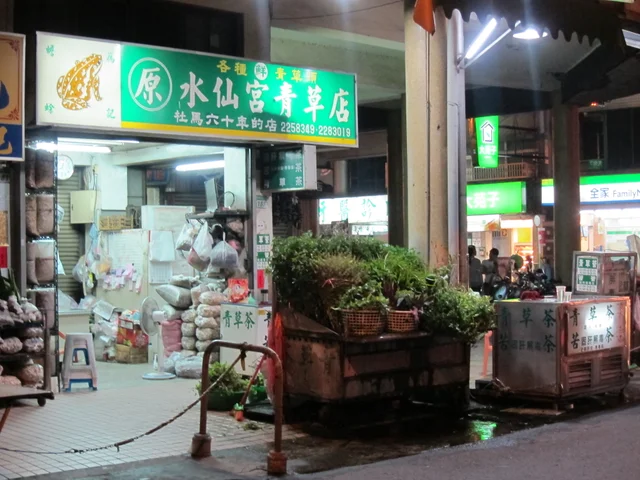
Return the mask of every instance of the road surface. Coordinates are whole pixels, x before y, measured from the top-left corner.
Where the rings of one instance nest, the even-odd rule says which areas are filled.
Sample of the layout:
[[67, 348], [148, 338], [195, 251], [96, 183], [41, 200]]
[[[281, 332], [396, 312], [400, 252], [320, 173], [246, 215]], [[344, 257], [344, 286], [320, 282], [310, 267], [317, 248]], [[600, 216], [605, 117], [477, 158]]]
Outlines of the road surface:
[[505, 480], [640, 480], [640, 407], [634, 407], [586, 417], [576, 421], [560, 423], [523, 431], [475, 444], [429, 451], [419, 455], [358, 467], [300, 477], [305, 479], [350, 480]]

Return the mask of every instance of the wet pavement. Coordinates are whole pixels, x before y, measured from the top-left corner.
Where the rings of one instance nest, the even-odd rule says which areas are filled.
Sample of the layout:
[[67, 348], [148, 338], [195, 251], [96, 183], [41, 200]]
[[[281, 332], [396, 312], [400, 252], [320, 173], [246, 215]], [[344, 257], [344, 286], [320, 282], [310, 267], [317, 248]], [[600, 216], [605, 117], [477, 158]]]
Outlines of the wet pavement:
[[[548, 429], [571, 430], [572, 426], [591, 422], [593, 417], [604, 416], [608, 418], [629, 417], [630, 410], [640, 414], [640, 379], [634, 379], [627, 390], [631, 402], [622, 405], [617, 395], [601, 396], [583, 399], [575, 404], [571, 411], [553, 414], [548, 411], [532, 409], [533, 414], [504, 413], [506, 406], [484, 406], [474, 402], [467, 414], [454, 416], [447, 412], [419, 406], [413, 411], [394, 414], [394, 421], [372, 427], [350, 426], [330, 431], [314, 423], [295, 427], [311, 435], [284, 441], [283, 448], [289, 459], [289, 472], [294, 475], [311, 475], [315, 478], [323, 478], [322, 473], [350, 467], [360, 467], [364, 465], [383, 465], [386, 461], [406, 457], [419, 458], [428, 452], [451, 451], [456, 448], [475, 449], [498, 442], [502, 445], [519, 436], [535, 435]], [[215, 451], [215, 458], [197, 462], [185, 456], [121, 466], [39, 477], [49, 479], [111, 479], [115, 480], [164, 479], [231, 479], [249, 477], [264, 478], [266, 461], [270, 445], [258, 445], [249, 447]], [[513, 404], [509, 407], [537, 407], [524, 403]], [[516, 475], [508, 478], [526, 478]], [[462, 476], [449, 478], [473, 478]], [[637, 469], [635, 479], [640, 475]]]

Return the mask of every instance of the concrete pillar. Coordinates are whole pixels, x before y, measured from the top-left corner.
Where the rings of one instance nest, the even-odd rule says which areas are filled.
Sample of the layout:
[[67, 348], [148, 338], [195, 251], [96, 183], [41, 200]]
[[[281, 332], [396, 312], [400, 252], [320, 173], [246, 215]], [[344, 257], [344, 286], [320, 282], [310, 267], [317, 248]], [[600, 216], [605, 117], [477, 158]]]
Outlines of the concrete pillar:
[[244, 29], [245, 57], [268, 62], [271, 58], [271, 13], [270, 2], [263, 0], [252, 0], [248, 2], [244, 12]]
[[401, 108], [388, 111], [387, 117], [387, 161], [388, 183], [388, 211], [389, 243], [393, 245], [407, 247], [407, 207], [405, 187], [407, 180], [405, 106], [405, 98], [403, 94]]
[[407, 245], [419, 252], [428, 264], [435, 266], [446, 262], [449, 243], [447, 151], [447, 53], [446, 20], [442, 10], [438, 10], [436, 16], [436, 35], [430, 36], [414, 22], [412, 17], [415, 1], [405, 0], [405, 48], [406, 104], [407, 172], [406, 201], [407, 205]]
[[349, 192], [348, 164], [348, 160], [335, 160], [333, 164], [334, 195], [339, 196], [347, 196]]
[[405, 49], [406, 95], [406, 241], [408, 246], [417, 250], [430, 265], [439, 266], [448, 263], [450, 255], [459, 260], [453, 273], [455, 281], [466, 282], [466, 147], [465, 80], [464, 71], [458, 68], [457, 61], [463, 54], [463, 39], [462, 18], [457, 12], [451, 20], [447, 20], [442, 9], [437, 9], [435, 15], [436, 34], [431, 37], [413, 21], [412, 15], [415, 1], [405, 0]]
[[459, 11], [455, 11], [451, 19], [448, 23], [447, 34], [447, 74], [448, 150], [449, 246], [449, 254], [458, 260], [455, 264], [452, 274], [453, 280], [463, 284], [468, 284], [467, 239], [466, 195], [467, 180], [466, 176], [467, 132], [465, 98], [465, 70], [458, 67], [458, 62], [464, 55], [463, 19]]
[[572, 272], [572, 260], [574, 251], [580, 250], [580, 189], [579, 185], [580, 169], [579, 111], [576, 106], [562, 104], [561, 96], [558, 91], [554, 97], [553, 111], [554, 185], [555, 196], [554, 201], [555, 247], [555, 276], [565, 285], [570, 285]]
[[11, 32], [13, 31], [14, 0], [0, 0], [0, 31]]

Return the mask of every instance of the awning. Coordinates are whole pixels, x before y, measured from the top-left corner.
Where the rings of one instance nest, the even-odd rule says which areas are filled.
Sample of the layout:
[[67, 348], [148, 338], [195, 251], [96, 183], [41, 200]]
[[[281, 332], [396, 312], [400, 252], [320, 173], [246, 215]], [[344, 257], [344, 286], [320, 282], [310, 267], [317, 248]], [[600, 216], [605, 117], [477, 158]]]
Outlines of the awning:
[[586, 36], [592, 44], [597, 38], [602, 44], [611, 44], [620, 45], [624, 44], [619, 16], [624, 15], [624, 4], [613, 2], [600, 2], [596, 0], [432, 0], [434, 8], [443, 7], [446, 16], [450, 18], [455, 10], [460, 10], [463, 20], [468, 22], [472, 13], [476, 14], [481, 22], [485, 23], [491, 17], [504, 18], [511, 29], [515, 28], [517, 22], [521, 22], [522, 26], [527, 28], [548, 29], [551, 35], [555, 39], [559, 38], [561, 31], [566, 41], [570, 40], [575, 32], [581, 42]]

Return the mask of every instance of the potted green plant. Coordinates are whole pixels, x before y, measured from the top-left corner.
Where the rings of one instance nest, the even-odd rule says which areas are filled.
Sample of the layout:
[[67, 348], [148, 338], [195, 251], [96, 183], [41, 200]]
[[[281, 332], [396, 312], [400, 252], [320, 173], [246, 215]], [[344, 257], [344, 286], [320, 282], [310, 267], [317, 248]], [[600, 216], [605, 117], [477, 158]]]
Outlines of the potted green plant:
[[384, 331], [385, 323], [385, 314], [387, 310], [388, 300], [382, 293], [382, 286], [376, 282], [370, 281], [364, 284], [354, 286], [348, 289], [341, 299], [338, 306], [342, 323], [342, 329], [346, 336], [364, 336], [379, 335]]
[[[233, 368], [223, 377], [217, 385], [209, 392], [208, 399], [208, 409], [218, 411], [230, 411], [236, 404], [240, 402], [248, 385], [248, 381], [243, 379]], [[229, 367], [226, 363], [214, 362], [209, 369], [209, 379], [210, 383], [215, 382]], [[200, 381], [196, 386], [196, 390], [200, 395], [202, 392], [202, 387]]]
[[440, 283], [427, 302], [423, 311], [426, 329], [435, 334], [446, 335], [472, 344], [476, 342], [480, 336], [495, 326], [495, 311], [489, 298], [476, 295], [467, 288]]

